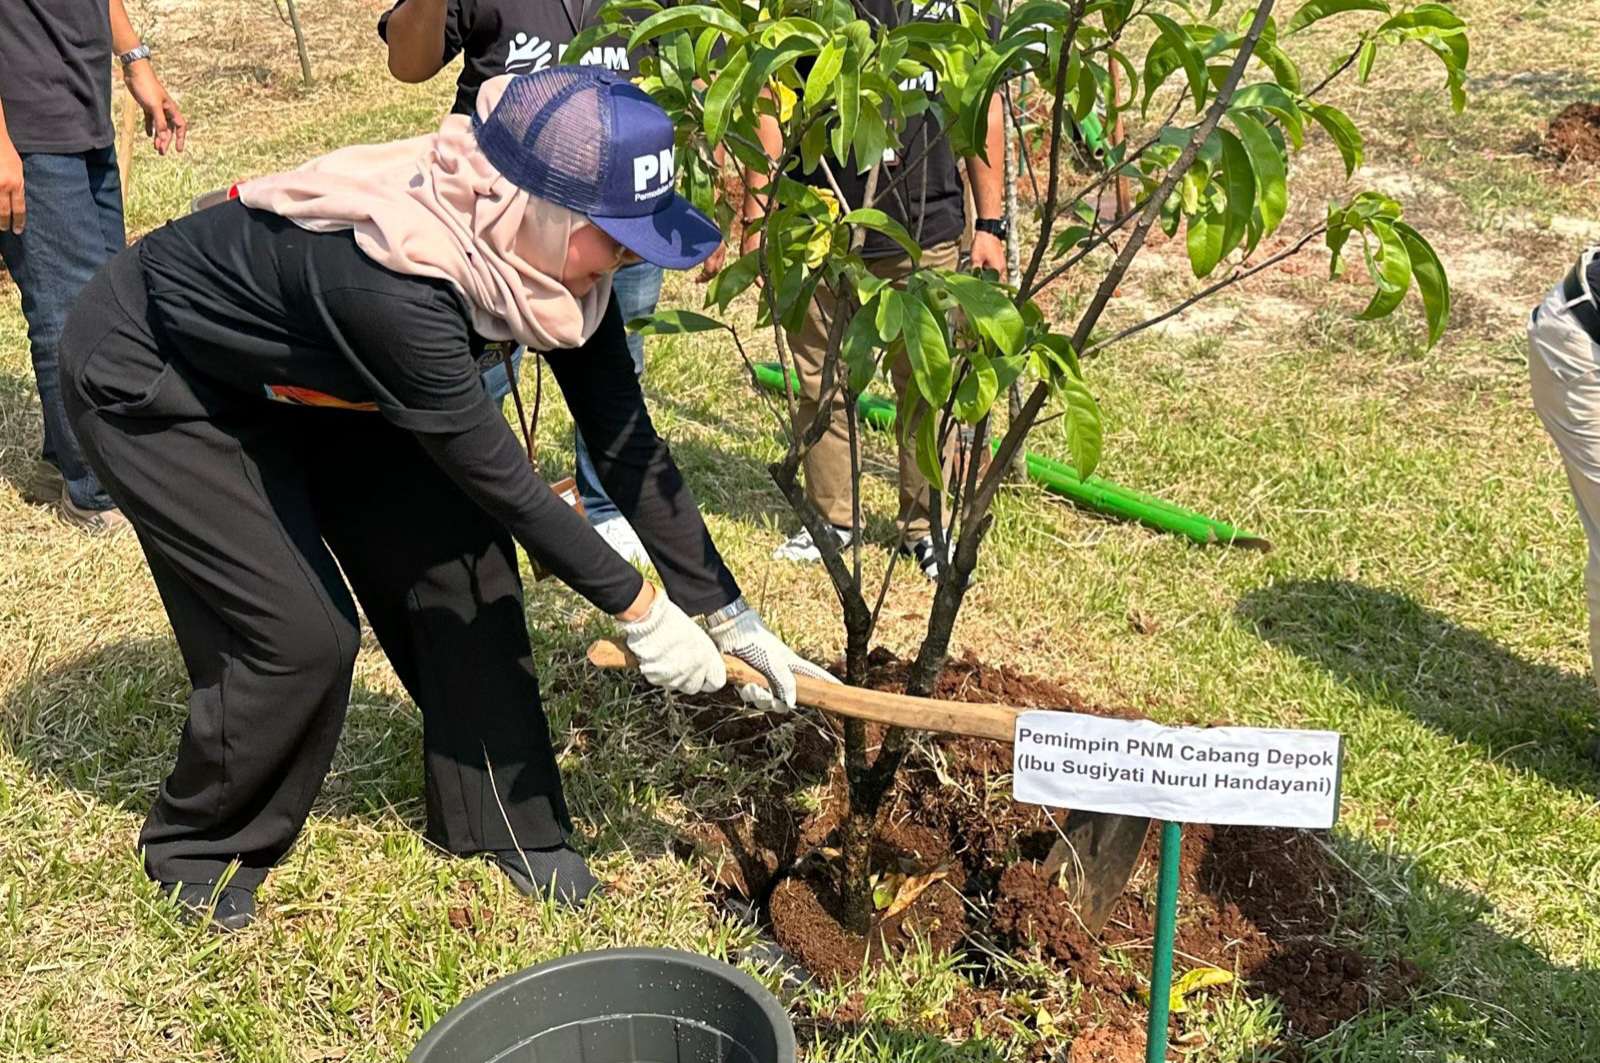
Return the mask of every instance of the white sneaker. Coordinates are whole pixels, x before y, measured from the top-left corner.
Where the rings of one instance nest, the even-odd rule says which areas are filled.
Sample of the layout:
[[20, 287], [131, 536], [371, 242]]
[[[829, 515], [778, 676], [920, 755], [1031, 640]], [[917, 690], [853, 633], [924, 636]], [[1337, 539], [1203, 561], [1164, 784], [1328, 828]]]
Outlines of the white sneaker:
[[648, 566], [652, 563], [647, 551], [637, 534], [626, 519], [620, 516], [608, 519], [594, 526], [595, 531], [602, 537], [611, 548], [630, 564]]
[[[809, 563], [821, 562], [821, 552], [808, 530], [802, 530], [773, 551], [772, 557], [776, 560]], [[851, 530], [833, 526], [832, 530], [838, 541], [841, 548], [849, 546], [852, 540]]]

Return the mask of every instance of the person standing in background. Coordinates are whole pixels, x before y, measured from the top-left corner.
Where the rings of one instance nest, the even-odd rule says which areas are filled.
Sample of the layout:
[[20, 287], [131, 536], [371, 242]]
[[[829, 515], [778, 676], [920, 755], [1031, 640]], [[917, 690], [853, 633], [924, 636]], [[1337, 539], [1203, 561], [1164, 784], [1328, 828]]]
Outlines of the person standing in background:
[[[1531, 391], [1534, 408], [1561, 456], [1589, 547], [1585, 584], [1589, 616], [1589, 642], [1594, 680], [1600, 685], [1600, 249], [1600, 245], [1586, 249], [1569, 272], [1532, 311], [1527, 324]], [[1599, 739], [1586, 752], [1600, 761]]]
[[91, 532], [113, 532], [127, 525], [83, 457], [65, 414], [60, 391], [58, 345], [67, 314], [82, 288], [102, 265], [125, 247], [122, 195], [110, 109], [113, 54], [121, 68], [128, 91], [143, 110], [157, 153], [184, 149], [187, 126], [184, 117], [153, 71], [150, 49], [141, 42], [119, 0], [6, 0], [0, 4], [0, 255], [18, 287], [28, 330], [32, 364], [43, 413], [43, 447], [23, 494], [29, 502], [57, 505], [66, 521]]
[[[580, 32], [597, 22], [602, 0], [401, 0], [379, 20], [378, 32], [387, 44], [389, 70], [398, 80], [413, 84], [431, 79], [457, 56], [463, 57], [452, 114], [472, 115], [481, 85], [497, 75], [534, 73], [559, 64], [566, 45]], [[602, 486], [586, 441], [574, 428], [575, 475], [584, 510], [592, 526], [625, 560], [646, 565], [650, 560], [639, 537]], [[619, 269], [613, 277], [613, 292], [624, 322], [656, 311], [664, 272], [652, 263], [642, 262]], [[602, 67], [632, 80], [639, 75], [638, 53], [630, 53], [621, 39], [597, 44], [579, 59], [579, 66]], [[492, 400], [501, 401], [512, 387], [506, 367], [497, 361], [486, 369], [483, 380]], [[644, 337], [629, 333], [627, 343], [638, 376], [644, 373]]]
[[[912, 119], [882, 159], [883, 181], [892, 190], [873, 204], [901, 225], [922, 250], [920, 266], [954, 270], [961, 262], [960, 244], [966, 225], [963, 183], [958, 161], [931, 110]], [[805, 493], [832, 527], [841, 548], [853, 539], [853, 485], [845, 389], [841, 385], [830, 393], [828, 431], [805, 453]], [[1006, 122], [998, 94], [990, 99], [985, 159], [974, 156], [963, 160], [976, 212], [969, 266], [1006, 274], [1002, 160]], [[794, 429], [804, 431], [817, 417], [826, 388], [822, 373], [837, 300], [826, 284], [818, 286], [801, 330], [786, 335], [801, 385]], [[941, 563], [932, 533], [931, 486], [918, 467], [910, 445], [899, 445], [900, 553], [911, 558], [925, 578], [937, 579]], [[869, 232], [860, 252], [874, 274], [900, 286], [917, 267], [898, 245], [881, 233]], [[891, 27], [910, 21], [936, 22], [953, 14], [940, 0], [909, 6], [897, 0], [858, 0], [857, 9]], [[766, 213], [768, 174], [746, 168], [743, 253], [757, 250], [761, 231], [752, 225]], [[804, 528], [774, 551], [775, 560], [816, 563], [822, 551]], [[868, 178], [853, 165], [840, 168], [835, 177], [851, 208], [863, 206]], [[774, 117], [764, 114], [758, 134], [769, 159], [778, 159], [783, 136]], [[940, 84], [933, 70], [903, 81], [901, 90], [938, 94]], [[902, 357], [890, 368], [896, 392], [903, 393], [912, 375], [908, 360]], [[832, 188], [822, 169], [802, 174], [797, 166], [791, 176], [822, 189]], [[955, 464], [954, 446], [944, 456], [946, 477]]]

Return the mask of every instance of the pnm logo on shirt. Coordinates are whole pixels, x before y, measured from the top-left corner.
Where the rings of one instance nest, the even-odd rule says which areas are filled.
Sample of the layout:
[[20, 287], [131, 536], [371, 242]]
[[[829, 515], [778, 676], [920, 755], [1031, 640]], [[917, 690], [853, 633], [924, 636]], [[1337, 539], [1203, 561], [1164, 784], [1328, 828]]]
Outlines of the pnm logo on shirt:
[[553, 60], [553, 52], [552, 43], [537, 36], [519, 32], [512, 39], [509, 44], [505, 69], [506, 73], [531, 73], [540, 71], [550, 66]]
[[[672, 148], [666, 148], [659, 152], [636, 156], [633, 161], [636, 202], [655, 198], [672, 189], [675, 173], [675, 160]], [[651, 189], [649, 184], [659, 182], [658, 187]]]
[[[505, 73], [523, 74], [541, 71], [552, 65], [558, 55], [551, 41], [520, 31], [509, 42]], [[628, 71], [631, 67], [626, 46], [598, 45], [589, 49], [579, 60], [579, 64], [585, 66], [602, 66], [613, 71]]]

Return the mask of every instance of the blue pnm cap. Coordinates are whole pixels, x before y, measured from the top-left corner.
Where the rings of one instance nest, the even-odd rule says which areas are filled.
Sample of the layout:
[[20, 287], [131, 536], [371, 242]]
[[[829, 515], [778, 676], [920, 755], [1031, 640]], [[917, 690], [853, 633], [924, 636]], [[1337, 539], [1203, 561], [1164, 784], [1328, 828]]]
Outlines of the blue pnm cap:
[[562, 65], [514, 78], [487, 119], [472, 119], [479, 146], [492, 165], [518, 188], [586, 215], [594, 224], [644, 260], [665, 268], [686, 269], [703, 261], [722, 243], [716, 223], [675, 192], [674, 128], [668, 116], [644, 91], [610, 70]]

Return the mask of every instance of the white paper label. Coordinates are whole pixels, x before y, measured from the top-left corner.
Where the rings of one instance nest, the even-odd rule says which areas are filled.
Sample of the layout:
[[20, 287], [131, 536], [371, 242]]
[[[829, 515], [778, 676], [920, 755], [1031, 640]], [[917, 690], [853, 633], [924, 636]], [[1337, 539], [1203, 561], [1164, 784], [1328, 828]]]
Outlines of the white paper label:
[[1132, 721], [1053, 711], [1028, 711], [1017, 717], [1013, 754], [1014, 796], [1018, 801], [1064, 808], [1141, 816], [1164, 821], [1328, 829], [1338, 817], [1342, 740], [1337, 732], [1236, 727], [1174, 728], [1147, 721]]

